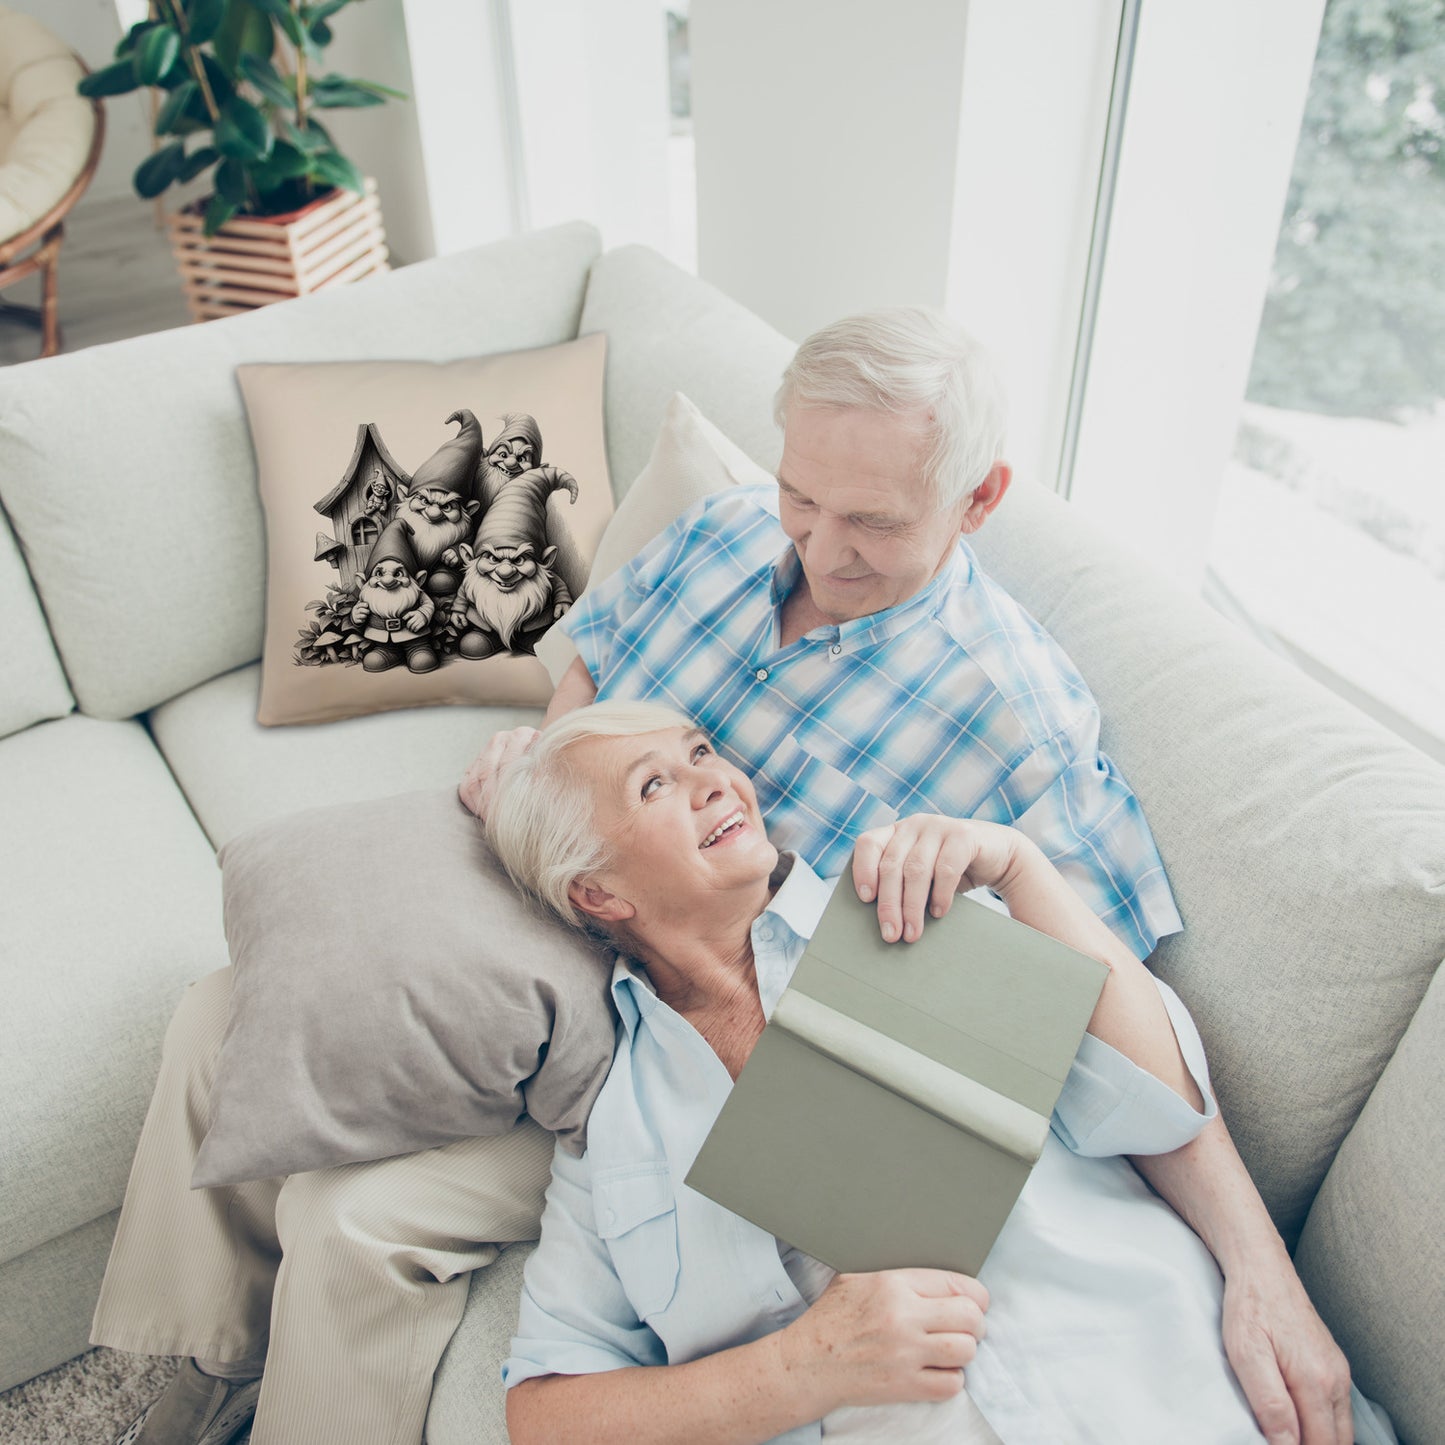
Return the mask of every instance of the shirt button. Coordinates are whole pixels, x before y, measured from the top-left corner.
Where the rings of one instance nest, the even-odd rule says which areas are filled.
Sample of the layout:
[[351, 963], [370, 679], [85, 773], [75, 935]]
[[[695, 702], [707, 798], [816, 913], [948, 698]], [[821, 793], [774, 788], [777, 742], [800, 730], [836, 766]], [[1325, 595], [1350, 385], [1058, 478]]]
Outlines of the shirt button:
[[836, 643], [831, 646], [830, 651], [832, 655], [839, 655], [842, 651], [842, 646]]
[[756, 680], [763, 682], [768, 681], [769, 673], [766, 668], [759, 668], [755, 673]]

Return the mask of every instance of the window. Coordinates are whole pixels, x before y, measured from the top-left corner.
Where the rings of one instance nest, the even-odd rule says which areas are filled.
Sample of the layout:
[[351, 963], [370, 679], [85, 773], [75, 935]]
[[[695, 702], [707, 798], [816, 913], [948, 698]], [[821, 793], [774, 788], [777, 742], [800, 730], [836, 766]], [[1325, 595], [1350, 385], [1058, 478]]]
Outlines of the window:
[[1445, 269], [1445, 4], [1405, 0], [1328, 0], [1242, 413], [1218, 501], [1210, 555], [1212, 601], [1252, 622], [1304, 667], [1426, 749], [1445, 757]]

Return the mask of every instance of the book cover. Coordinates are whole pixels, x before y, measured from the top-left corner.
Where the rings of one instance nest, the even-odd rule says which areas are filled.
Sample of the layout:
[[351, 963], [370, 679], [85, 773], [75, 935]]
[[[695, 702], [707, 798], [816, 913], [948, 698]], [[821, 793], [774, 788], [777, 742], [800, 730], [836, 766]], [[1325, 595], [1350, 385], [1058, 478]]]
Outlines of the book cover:
[[929, 919], [918, 942], [887, 945], [880, 938], [875, 907], [860, 901], [846, 875], [833, 894], [820, 925], [686, 1179], [688, 1185], [841, 1272], [927, 1265], [976, 1275], [1043, 1148], [1052, 1112], [1108, 974], [1107, 966], [972, 899], [959, 898], [944, 919]]

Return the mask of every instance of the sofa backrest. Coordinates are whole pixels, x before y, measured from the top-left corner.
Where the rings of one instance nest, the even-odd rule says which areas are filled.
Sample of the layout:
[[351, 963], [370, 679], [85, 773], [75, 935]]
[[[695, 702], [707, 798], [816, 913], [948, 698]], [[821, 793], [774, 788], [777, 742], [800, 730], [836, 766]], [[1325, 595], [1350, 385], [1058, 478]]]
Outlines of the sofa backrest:
[[73, 710], [74, 702], [24, 561], [7, 520], [0, 513], [0, 615], [5, 618], [4, 645], [0, 650], [0, 738], [42, 721], [62, 716]]
[[443, 360], [554, 344], [576, 336], [588, 269], [600, 246], [592, 227], [575, 224], [458, 255], [236, 318], [90, 349], [8, 369], [0, 397], [0, 497], [18, 535], [74, 694], [84, 712], [103, 718], [128, 717], [260, 655], [265, 577], [264, 536], [248, 427], [233, 372], [239, 362], [381, 359]]
[[1414, 1014], [1445, 950], [1445, 896], [1440, 873], [1445, 825], [1445, 770], [1307, 678], [1131, 556], [1054, 494], [1020, 483], [975, 539], [980, 562], [1048, 628], [1077, 664], [1100, 703], [1103, 748], [1120, 765], [1144, 806], [1185, 923], [1184, 932], [1162, 942], [1150, 963], [1188, 1001], [1204, 1037], [1224, 1116], [1287, 1242], [1294, 1243], [1321, 1181]]

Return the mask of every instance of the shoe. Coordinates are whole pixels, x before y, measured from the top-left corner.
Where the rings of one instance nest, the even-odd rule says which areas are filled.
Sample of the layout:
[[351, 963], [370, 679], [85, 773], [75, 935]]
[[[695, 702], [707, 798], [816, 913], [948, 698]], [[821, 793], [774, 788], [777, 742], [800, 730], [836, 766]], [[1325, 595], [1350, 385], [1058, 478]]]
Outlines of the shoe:
[[192, 1359], [186, 1359], [168, 1388], [139, 1414], [117, 1438], [114, 1445], [229, 1445], [254, 1417], [261, 1386], [260, 1379], [244, 1383], [234, 1383], [202, 1374]]

